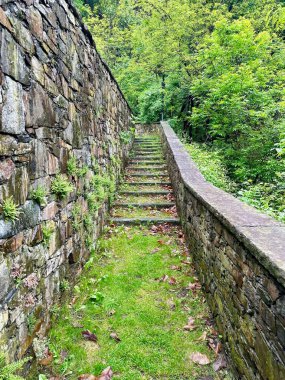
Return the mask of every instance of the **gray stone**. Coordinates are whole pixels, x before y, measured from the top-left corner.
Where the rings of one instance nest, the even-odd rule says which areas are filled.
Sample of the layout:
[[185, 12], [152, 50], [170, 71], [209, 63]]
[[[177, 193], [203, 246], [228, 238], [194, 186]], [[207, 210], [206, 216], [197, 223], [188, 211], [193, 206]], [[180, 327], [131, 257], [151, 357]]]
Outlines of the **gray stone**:
[[39, 223], [40, 219], [40, 214], [41, 214], [39, 205], [32, 201], [27, 201], [24, 206], [20, 209], [21, 213], [19, 218], [20, 219], [14, 222], [6, 221], [0, 218], [0, 239], [5, 239], [17, 234], [21, 231], [35, 226]]
[[54, 106], [50, 98], [44, 90], [40, 85], [36, 84], [30, 91], [25, 93], [25, 99], [24, 97], [25, 102], [26, 114], [26, 123], [28, 127], [35, 126], [49, 126], [51, 127], [55, 125], [56, 119], [55, 113]]
[[25, 62], [23, 54], [19, 46], [15, 41], [9, 32], [3, 30], [2, 34], [1, 51], [1, 61], [2, 71], [15, 79], [15, 80], [27, 85], [30, 83], [29, 75], [29, 71]]
[[15, 81], [9, 77], [6, 77], [6, 90], [4, 93], [4, 102], [2, 112], [2, 124], [0, 127], [0, 131], [14, 135], [24, 134], [25, 130], [25, 118], [24, 113], [23, 92], [21, 84]]
[[[0, 303], [6, 295], [7, 292], [9, 288], [10, 282], [9, 270], [5, 261], [3, 261], [0, 265], [0, 277], [1, 281], [0, 292]], [[1, 325], [1, 320], [0, 322]], [[1, 319], [1, 315], [0, 318]], [[1, 327], [0, 329], [1, 331]]]

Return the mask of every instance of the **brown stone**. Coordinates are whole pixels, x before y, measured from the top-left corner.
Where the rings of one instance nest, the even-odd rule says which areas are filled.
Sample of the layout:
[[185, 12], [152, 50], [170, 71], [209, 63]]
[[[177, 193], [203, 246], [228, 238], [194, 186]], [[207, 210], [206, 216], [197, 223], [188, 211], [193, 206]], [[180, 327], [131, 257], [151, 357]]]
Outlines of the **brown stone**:
[[10, 159], [7, 159], [3, 161], [0, 161], [0, 184], [10, 179], [15, 170], [15, 166], [14, 162]]
[[4, 11], [3, 8], [0, 8], [0, 23], [7, 29], [8, 29], [11, 33], [13, 29], [11, 24]]
[[16, 235], [11, 238], [6, 240], [2, 247], [5, 253], [7, 254], [12, 253], [18, 250], [21, 246], [23, 242], [23, 238], [24, 238], [23, 232], [20, 232], [20, 233]]
[[58, 211], [57, 203], [54, 201], [50, 203], [44, 208], [42, 216], [42, 220], [44, 221], [53, 219], [56, 215]]
[[31, 31], [34, 36], [40, 40], [44, 39], [43, 38], [43, 24], [41, 15], [39, 11], [33, 8], [29, 8], [29, 11], [27, 15], [30, 28]]

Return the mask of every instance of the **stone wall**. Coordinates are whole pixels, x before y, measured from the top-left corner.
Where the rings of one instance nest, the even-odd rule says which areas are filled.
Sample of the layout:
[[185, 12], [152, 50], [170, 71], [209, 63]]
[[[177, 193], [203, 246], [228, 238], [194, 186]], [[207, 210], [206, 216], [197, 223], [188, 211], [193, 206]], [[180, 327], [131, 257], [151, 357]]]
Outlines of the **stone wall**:
[[285, 225], [277, 222], [207, 182], [197, 168], [173, 131], [167, 123], [162, 122], [160, 130], [173, 186], [175, 190], [179, 212], [195, 266], [205, 291], [219, 330], [223, 337], [225, 347], [231, 358], [234, 371], [238, 379], [255, 380], [285, 380]]
[[[107, 67], [98, 54], [91, 36], [82, 23], [76, 11], [69, 0], [0, 0], [0, 165], [0, 349], [8, 352], [11, 358], [20, 357], [27, 351], [36, 335], [44, 334], [50, 319], [48, 312], [59, 299], [61, 290], [67, 288], [69, 279], [79, 272], [97, 238], [104, 221], [105, 212], [108, 206], [108, 193], [118, 179], [128, 153], [132, 137], [130, 131], [130, 110], [118, 86]], [[9, 203], [13, 210], [20, 213], [14, 222], [8, 209]], [[67, 185], [66, 194], [60, 192], [60, 187]], [[58, 180], [56, 189], [54, 179]]]

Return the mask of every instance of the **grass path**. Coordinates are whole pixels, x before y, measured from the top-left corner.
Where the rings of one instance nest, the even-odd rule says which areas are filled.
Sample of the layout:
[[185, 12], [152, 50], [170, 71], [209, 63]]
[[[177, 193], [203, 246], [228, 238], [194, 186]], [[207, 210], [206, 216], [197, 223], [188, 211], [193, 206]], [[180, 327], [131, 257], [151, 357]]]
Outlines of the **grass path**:
[[[99, 242], [97, 250], [86, 265], [77, 285], [72, 290], [73, 296], [70, 302], [55, 310], [53, 326], [49, 338], [49, 346], [54, 358], [50, 370], [59, 379], [78, 379], [81, 374], [99, 375], [106, 367], [111, 366], [115, 378], [122, 380], [170, 380], [225, 379], [224, 374], [215, 374], [211, 364], [205, 365], [194, 363], [192, 355], [198, 353], [205, 355], [212, 364], [215, 359], [214, 350], [217, 344], [217, 335], [212, 325], [210, 315], [192, 265], [191, 258], [186, 249], [180, 228], [174, 225], [176, 215], [173, 207], [168, 210], [153, 210], [137, 208], [124, 209], [117, 203], [113, 211], [113, 215], [119, 223], [118, 217], [129, 217], [136, 221], [141, 217], [149, 216], [160, 217], [160, 225], [151, 223], [146, 226], [121, 226], [110, 223]], [[137, 195], [133, 194], [119, 197], [124, 203], [137, 201], [141, 206], [151, 200], [151, 191], [161, 190], [162, 195], [153, 197], [154, 202], [173, 201], [173, 196], [170, 188], [163, 185], [141, 185], [131, 187], [133, 192], [137, 188]], [[173, 225], [163, 223], [164, 216], [173, 217]], [[143, 190], [150, 193], [141, 195], [141, 186]], [[81, 332], [88, 330], [87, 338]], [[127, 176], [129, 182], [135, 180]], [[166, 188], [170, 194], [164, 195]], [[153, 150], [160, 150], [156, 145]], [[122, 186], [124, 192], [127, 186]]]

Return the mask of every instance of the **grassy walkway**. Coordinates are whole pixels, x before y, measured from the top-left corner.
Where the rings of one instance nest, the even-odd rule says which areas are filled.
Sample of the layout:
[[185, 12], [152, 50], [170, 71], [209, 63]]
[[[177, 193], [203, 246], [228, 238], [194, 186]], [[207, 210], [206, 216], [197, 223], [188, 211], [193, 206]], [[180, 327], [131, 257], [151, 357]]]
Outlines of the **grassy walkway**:
[[[74, 294], [71, 303], [62, 306], [60, 310], [55, 310], [54, 325], [50, 333], [50, 348], [54, 356], [50, 370], [61, 379], [76, 379], [83, 374], [92, 374], [98, 376], [106, 367], [111, 366], [115, 378], [122, 380], [162, 379], [175, 380], [213, 379], [215, 375], [211, 364], [203, 365], [197, 363], [197, 353], [203, 354], [202, 361], [208, 358], [211, 363], [215, 360], [215, 351], [217, 344], [216, 333], [212, 325], [209, 313], [183, 240], [183, 236], [179, 226], [163, 223], [164, 214], [176, 221], [174, 206], [168, 209], [158, 210], [146, 209], [149, 215], [160, 221], [155, 225], [151, 223], [145, 226], [122, 226], [111, 223], [100, 240], [98, 249], [87, 264], [78, 283], [73, 290]], [[136, 191], [141, 206], [153, 200], [157, 203], [174, 201], [169, 187], [153, 185], [149, 192], [142, 196], [141, 185], [145, 191], [146, 185], [139, 184], [131, 187], [132, 195], [123, 194], [125, 187], [113, 211], [114, 218], [120, 225], [119, 215], [137, 220], [142, 216], [141, 208], [121, 208], [120, 203], [136, 202], [134, 192]], [[162, 195], [156, 195], [151, 199], [151, 191], [160, 191]], [[128, 181], [134, 180], [128, 176]]]

